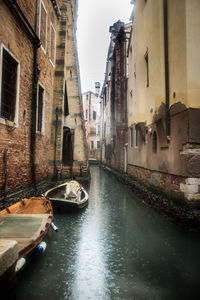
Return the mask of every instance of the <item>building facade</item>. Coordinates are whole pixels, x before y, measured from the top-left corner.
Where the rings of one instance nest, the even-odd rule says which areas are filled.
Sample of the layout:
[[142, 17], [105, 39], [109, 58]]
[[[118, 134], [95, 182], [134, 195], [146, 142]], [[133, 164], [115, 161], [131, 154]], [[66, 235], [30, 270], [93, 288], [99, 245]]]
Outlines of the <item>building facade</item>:
[[50, 162], [51, 168], [50, 174], [55, 178], [59, 177], [88, 176], [88, 158], [84, 122], [81, 94], [80, 77], [77, 52], [76, 33], [76, 26], [78, 5], [78, 1], [74, 0], [71, 1], [63, 0], [61, 10], [61, 19], [59, 24], [59, 28], [57, 46], [57, 54], [55, 74], [54, 99], [53, 106], [53, 115], [51, 132], [52, 154], [52, 158]]
[[106, 69], [104, 83], [101, 93], [101, 163], [108, 165], [121, 171], [126, 171], [127, 163], [127, 145], [128, 141], [127, 120], [127, 55], [128, 37], [130, 33], [131, 24], [125, 25], [123, 22], [119, 21], [110, 26], [111, 38], [110, 45], [108, 51]]
[[136, 0], [134, 4], [134, 17], [128, 55], [129, 55], [128, 106], [128, 174], [146, 182], [159, 186], [170, 192], [175, 192], [189, 199], [200, 199], [200, 96], [200, 62], [199, 58], [200, 44], [199, 30], [200, 26], [200, 2], [196, 0], [158, 0], [152, 1]]
[[99, 93], [93, 93], [92, 91], [88, 91], [88, 92], [83, 93], [82, 97], [84, 113], [85, 127], [86, 131], [86, 135], [88, 150], [88, 154], [89, 160], [95, 160], [99, 161], [100, 159], [100, 98]]
[[[62, 172], [62, 165], [68, 165], [68, 160], [63, 157], [71, 155], [70, 166], [76, 174], [87, 174], [87, 157], [84, 144], [84, 130], [81, 103], [81, 98], [75, 35], [77, 7], [77, 1], [45, 0], [26, 1], [22, 0], [13, 1], [9, 0], [2, 0], [0, 6], [0, 57], [1, 61], [0, 68], [0, 134], [1, 138], [0, 149], [0, 197], [5, 197], [7, 193], [32, 185], [36, 187], [38, 182], [49, 177], [60, 174], [64, 176]], [[65, 134], [66, 147], [63, 137], [64, 127], [66, 132], [70, 132], [70, 146], [68, 146], [69, 135]], [[59, 69], [62, 63], [62, 55], [66, 56], [63, 69]], [[62, 72], [62, 83], [59, 77]]]
[[48, 170], [50, 150], [50, 135], [51, 113], [53, 98], [53, 91], [51, 87], [54, 83], [54, 74], [56, 50], [55, 47], [57, 26], [60, 14], [59, 7], [59, 2], [49, 0], [29, 2], [21, 0], [17, 1], [6, 0], [1, 2], [0, 9], [0, 57], [1, 61], [0, 76], [0, 133], [1, 137], [0, 152], [0, 178], [1, 194], [5, 195], [8, 190], [13, 190], [37, 182], [48, 176]]

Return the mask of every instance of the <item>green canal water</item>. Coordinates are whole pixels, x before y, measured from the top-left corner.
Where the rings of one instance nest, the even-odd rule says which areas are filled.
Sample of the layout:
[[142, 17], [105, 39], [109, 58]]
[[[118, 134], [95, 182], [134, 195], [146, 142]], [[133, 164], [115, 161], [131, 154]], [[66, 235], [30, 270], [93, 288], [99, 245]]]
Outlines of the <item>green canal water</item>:
[[44, 254], [36, 253], [29, 257], [24, 269], [18, 275], [15, 294], [17, 300], [38, 300], [42, 299], [55, 300], [84, 300], [88, 299], [95, 300], [129, 300], [155, 299], [168, 300], [200, 299], [200, 239], [198, 233], [185, 233], [181, 229], [142, 204], [142, 198], [138, 198], [128, 187], [118, 182], [111, 174], [92, 165], [90, 186], [86, 188], [89, 194], [89, 206], [79, 213], [55, 214], [55, 222], [59, 229], [58, 233], [51, 231], [46, 239], [47, 248]]

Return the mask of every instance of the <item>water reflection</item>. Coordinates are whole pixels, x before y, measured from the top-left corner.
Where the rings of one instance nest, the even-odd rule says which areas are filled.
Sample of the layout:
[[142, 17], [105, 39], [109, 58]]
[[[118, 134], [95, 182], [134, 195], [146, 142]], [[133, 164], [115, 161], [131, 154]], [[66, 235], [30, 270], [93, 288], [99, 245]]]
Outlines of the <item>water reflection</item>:
[[48, 240], [48, 247], [46, 253], [42, 256], [34, 256], [20, 277], [17, 287], [17, 299], [35, 299], [84, 300], [88, 299], [97, 300], [159, 299], [163, 300], [198, 299], [200, 294], [199, 280], [200, 276], [200, 263], [199, 259], [200, 243], [198, 234], [185, 233], [165, 219], [143, 205], [142, 200], [136, 197], [127, 187], [116, 181], [113, 176], [96, 167], [91, 167], [91, 183], [89, 189], [89, 206], [79, 214], [56, 214], [56, 223], [59, 228], [59, 234], [52, 233]]

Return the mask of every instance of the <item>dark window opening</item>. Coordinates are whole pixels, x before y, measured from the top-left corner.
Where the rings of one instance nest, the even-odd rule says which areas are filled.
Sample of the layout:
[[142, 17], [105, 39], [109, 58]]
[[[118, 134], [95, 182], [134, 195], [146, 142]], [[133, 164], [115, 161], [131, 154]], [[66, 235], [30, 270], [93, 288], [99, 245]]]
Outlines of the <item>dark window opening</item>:
[[91, 141], [90, 146], [91, 149], [94, 149], [94, 141]]
[[134, 133], [133, 128], [131, 128], [130, 137], [131, 147], [135, 146], [134, 145]]
[[88, 117], [88, 110], [86, 110], [85, 113], [85, 118], [87, 121]]
[[137, 126], [136, 125], [135, 132], [135, 147], [138, 147], [139, 143], [139, 130]]
[[100, 147], [100, 141], [97, 141], [97, 149], [101, 148]]
[[157, 135], [155, 131], [154, 130], [153, 137], [153, 153], [156, 153], [157, 151]]
[[41, 132], [42, 131], [43, 117], [43, 106], [44, 90], [39, 84], [38, 89], [38, 99], [37, 116], [37, 131]]
[[64, 116], [70, 115], [69, 114], [69, 110], [68, 101], [67, 86], [66, 82], [65, 80], [65, 84], [64, 99]]
[[62, 161], [63, 165], [72, 165], [73, 161], [73, 136], [74, 136], [68, 127], [64, 127], [63, 130], [63, 140], [62, 157]]
[[96, 120], [96, 111], [93, 111], [93, 120]]
[[2, 117], [11, 121], [14, 121], [15, 115], [16, 100], [17, 90], [17, 72], [18, 64], [12, 56], [4, 49], [3, 50], [2, 73], [2, 80], [1, 101], [1, 109], [0, 113]]
[[148, 48], [144, 56], [146, 64], [146, 86], [149, 87], [149, 63], [148, 52]]

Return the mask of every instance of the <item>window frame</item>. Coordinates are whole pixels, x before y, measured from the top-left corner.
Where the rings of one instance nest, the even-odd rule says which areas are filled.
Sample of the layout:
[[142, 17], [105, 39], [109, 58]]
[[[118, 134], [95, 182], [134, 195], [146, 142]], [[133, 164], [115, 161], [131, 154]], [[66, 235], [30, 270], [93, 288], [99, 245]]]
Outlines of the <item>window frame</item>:
[[[37, 88], [37, 100], [36, 115], [36, 133], [43, 135], [45, 134], [45, 89], [43, 85], [39, 82], [38, 81]], [[42, 131], [38, 130], [38, 106], [39, 92], [39, 88], [40, 86], [43, 90], [43, 100], [42, 115], [42, 126], [41, 130]]]
[[0, 68], [0, 114], [1, 112], [1, 106], [2, 88], [2, 80], [3, 62], [3, 52], [4, 50], [16, 61], [17, 65], [16, 87], [15, 104], [15, 109], [14, 120], [12, 121], [7, 119], [0, 115], [0, 123], [6, 125], [9, 123], [9, 126], [16, 127], [18, 127], [19, 115], [19, 100], [20, 82], [20, 62], [8, 48], [2, 43], [1, 45], [0, 52], [0, 63], [1, 61]]
[[[52, 63], [53, 67], [55, 67], [56, 55], [56, 31], [52, 22], [50, 22], [50, 62]], [[54, 46], [54, 61], [52, 61], [52, 52], [51, 54], [52, 48], [52, 44], [51, 40], [52, 36], [52, 30], [53, 30], [55, 35]]]
[[94, 140], [90, 141], [90, 150], [93, 150], [94, 148], [94, 141], [92, 141]]
[[97, 119], [97, 113], [94, 109], [93, 111], [93, 120], [96, 121]]
[[145, 62], [146, 79], [146, 86], [148, 89], [150, 85], [149, 82], [150, 82], [149, 77], [149, 54], [148, 47], [144, 56]]
[[86, 109], [85, 112], [85, 120], [88, 120], [88, 109]]
[[44, 10], [46, 13], [46, 27], [45, 42], [45, 46], [44, 48], [41, 42], [41, 47], [44, 53], [46, 54], [47, 50], [47, 43], [48, 27], [48, 14], [45, 6], [42, 0], [40, 2], [39, 18], [39, 37], [41, 40], [41, 6], [43, 6]]

